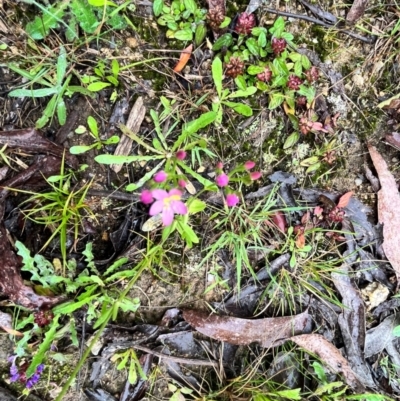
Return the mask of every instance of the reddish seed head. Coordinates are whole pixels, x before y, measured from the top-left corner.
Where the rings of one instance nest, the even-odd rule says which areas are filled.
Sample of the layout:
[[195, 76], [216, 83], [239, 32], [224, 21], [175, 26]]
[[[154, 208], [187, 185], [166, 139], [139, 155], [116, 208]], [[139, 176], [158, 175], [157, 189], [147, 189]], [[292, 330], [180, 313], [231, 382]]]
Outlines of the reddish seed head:
[[273, 38], [271, 43], [272, 49], [275, 55], [278, 56], [283, 52], [286, 48], [287, 43], [285, 39], [281, 38]]
[[290, 75], [287, 84], [288, 88], [294, 90], [298, 90], [300, 86], [303, 82], [300, 78], [294, 75]]
[[265, 82], [269, 82], [271, 79], [272, 75], [272, 71], [267, 67], [266, 66], [264, 72], [257, 74], [257, 78], [262, 81]]
[[244, 164], [244, 168], [247, 170], [252, 170], [250, 169], [254, 168], [255, 164], [255, 162], [248, 160], [250, 161], [245, 162]]
[[244, 12], [239, 15], [235, 28], [235, 32], [246, 35], [250, 34], [252, 29], [256, 24], [256, 19], [254, 15], [255, 14], [249, 14], [245, 12]]
[[312, 66], [309, 70], [305, 71], [305, 75], [308, 82], [311, 83], [312, 83], [318, 80], [319, 76], [319, 71], [316, 66]]
[[261, 172], [257, 171], [250, 173], [250, 177], [252, 181], [257, 180], [260, 178], [261, 178], [262, 174]]

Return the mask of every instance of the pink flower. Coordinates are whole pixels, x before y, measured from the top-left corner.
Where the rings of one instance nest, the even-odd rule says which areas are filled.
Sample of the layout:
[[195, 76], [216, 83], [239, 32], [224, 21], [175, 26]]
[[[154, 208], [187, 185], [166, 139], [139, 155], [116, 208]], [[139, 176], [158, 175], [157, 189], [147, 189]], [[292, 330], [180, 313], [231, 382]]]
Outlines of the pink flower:
[[181, 179], [178, 181], [178, 186], [182, 188], [185, 188], [187, 184], [185, 180]]
[[256, 172], [251, 172], [250, 175], [251, 180], [253, 181], [259, 179], [262, 175], [262, 173], [258, 171], [254, 171]]
[[188, 213], [188, 210], [186, 206], [181, 200], [182, 192], [177, 189], [172, 189], [168, 192], [164, 190], [160, 189], [156, 189], [152, 191], [152, 195], [156, 200], [151, 207], [149, 211], [150, 217], [161, 213], [162, 220], [164, 226], [168, 226], [172, 224], [174, 218], [174, 214], [179, 214], [184, 215]]
[[239, 198], [236, 194], [232, 193], [227, 195], [226, 196], [226, 202], [228, 207], [232, 207], [236, 206], [239, 202]]
[[255, 164], [255, 162], [248, 160], [250, 161], [245, 162], [244, 164], [244, 168], [247, 170], [252, 170], [250, 169], [254, 168]]
[[186, 157], [187, 153], [183, 150], [178, 150], [176, 153], [176, 158], [179, 160], [184, 160]]
[[216, 166], [217, 169], [220, 170], [223, 168], [223, 163], [222, 162], [218, 162]]
[[153, 178], [155, 182], [160, 183], [164, 182], [167, 179], [168, 175], [164, 172], [166, 171], [160, 171], [156, 173]]
[[152, 193], [150, 190], [143, 190], [141, 194], [140, 195], [140, 201], [145, 204], [150, 204], [154, 201]]
[[223, 187], [228, 185], [229, 179], [228, 174], [227, 176], [224, 172], [216, 177], [216, 183], [219, 187]]

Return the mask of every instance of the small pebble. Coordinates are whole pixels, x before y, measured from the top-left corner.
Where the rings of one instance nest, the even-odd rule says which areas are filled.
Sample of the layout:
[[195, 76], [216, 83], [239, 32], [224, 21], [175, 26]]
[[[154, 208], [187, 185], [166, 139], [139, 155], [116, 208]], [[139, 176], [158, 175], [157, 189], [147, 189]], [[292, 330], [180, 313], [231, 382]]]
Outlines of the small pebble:
[[398, 158], [394, 157], [390, 160], [394, 163], [396, 163], [400, 160]]
[[358, 178], [356, 179], [355, 180], [355, 185], [358, 186], [362, 185], [363, 181], [362, 179]]

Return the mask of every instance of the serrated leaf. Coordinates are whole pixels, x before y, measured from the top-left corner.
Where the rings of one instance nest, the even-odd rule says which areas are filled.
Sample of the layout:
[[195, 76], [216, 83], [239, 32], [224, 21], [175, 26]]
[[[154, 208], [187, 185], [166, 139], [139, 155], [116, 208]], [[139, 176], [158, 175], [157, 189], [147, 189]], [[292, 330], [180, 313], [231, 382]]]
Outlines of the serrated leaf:
[[90, 33], [94, 33], [96, 29], [100, 23], [97, 19], [94, 13], [92, 8], [86, 1], [82, 0], [73, 0], [70, 6], [71, 10], [75, 16], [80, 26], [85, 32]]
[[222, 49], [222, 47], [229, 47], [232, 45], [233, 41], [233, 39], [232, 34], [228, 33], [225, 34], [219, 37], [213, 45], [212, 48], [213, 51], [217, 51]]
[[174, 33], [174, 38], [180, 40], [185, 41], [189, 41], [193, 39], [193, 32], [189, 29], [182, 29], [184, 30], [179, 30]]
[[298, 141], [300, 137], [300, 134], [297, 132], [295, 132], [290, 135], [289, 136], [285, 141], [284, 146], [283, 144], [283, 149], [287, 149], [295, 145]]

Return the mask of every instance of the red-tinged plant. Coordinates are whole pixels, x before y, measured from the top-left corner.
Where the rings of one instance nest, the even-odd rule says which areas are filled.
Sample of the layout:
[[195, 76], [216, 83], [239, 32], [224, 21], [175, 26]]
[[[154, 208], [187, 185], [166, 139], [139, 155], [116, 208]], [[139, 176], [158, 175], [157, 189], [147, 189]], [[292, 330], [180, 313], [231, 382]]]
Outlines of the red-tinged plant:
[[247, 35], [251, 33], [252, 28], [254, 28], [256, 24], [256, 19], [254, 14], [251, 14], [244, 12], [239, 15], [239, 16], [237, 20], [235, 28], [235, 32], [239, 33], [240, 34]]
[[190, 58], [193, 50], [193, 44], [190, 44], [188, 47], [183, 50], [180, 56], [180, 58], [177, 64], [174, 68], [174, 72], [181, 72], [186, 65]]
[[282, 233], [286, 233], [287, 231], [287, 224], [285, 216], [283, 212], [282, 211], [278, 211], [271, 215], [271, 219], [274, 224]]
[[283, 52], [286, 48], [287, 43], [285, 39], [281, 38], [273, 38], [271, 43], [272, 49], [275, 55], [278, 56]]

